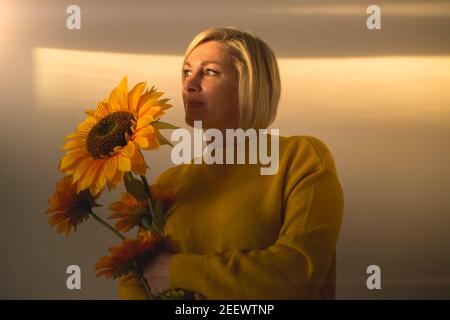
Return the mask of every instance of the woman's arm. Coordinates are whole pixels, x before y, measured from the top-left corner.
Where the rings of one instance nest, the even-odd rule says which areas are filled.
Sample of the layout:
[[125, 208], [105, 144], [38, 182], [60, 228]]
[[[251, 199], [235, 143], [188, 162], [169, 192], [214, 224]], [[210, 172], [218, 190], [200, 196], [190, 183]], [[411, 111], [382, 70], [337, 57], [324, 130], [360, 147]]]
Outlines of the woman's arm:
[[278, 238], [275, 244], [265, 249], [248, 251], [236, 250], [231, 252], [202, 255], [185, 253], [175, 254], [170, 264], [169, 277], [171, 287], [181, 288], [199, 293], [207, 299], [301, 299], [316, 298], [324, 281], [334, 256], [343, 213], [343, 193], [339, 182], [334, 171], [321, 164], [300, 180], [290, 192], [284, 209], [284, 221]]

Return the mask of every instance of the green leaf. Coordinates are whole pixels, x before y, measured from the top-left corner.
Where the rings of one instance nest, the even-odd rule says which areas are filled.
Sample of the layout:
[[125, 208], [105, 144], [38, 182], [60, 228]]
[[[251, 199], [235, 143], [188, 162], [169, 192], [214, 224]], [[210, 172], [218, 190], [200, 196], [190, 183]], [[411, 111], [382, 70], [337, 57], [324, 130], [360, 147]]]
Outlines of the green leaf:
[[146, 228], [150, 230], [151, 230], [152, 219], [151, 215], [145, 215], [141, 220], [141, 224]]
[[154, 234], [158, 234], [158, 230], [156, 226], [153, 224], [152, 224], [150, 228], [151, 233]]
[[166, 98], [159, 100], [159, 104], [164, 104], [170, 100], [170, 98]]
[[178, 127], [169, 123], [163, 122], [158, 119], [149, 124], [158, 129], [177, 129], [181, 127]]
[[159, 293], [157, 297], [157, 300], [195, 300], [195, 296], [194, 292], [186, 291], [182, 289], [175, 289], [171, 288], [167, 290]]
[[169, 146], [173, 147], [172, 143], [165, 137], [163, 136], [159, 133], [158, 139], [161, 146], [162, 145], [171, 145]]
[[153, 228], [161, 233], [163, 233], [164, 232], [165, 216], [164, 217], [163, 205], [162, 201], [156, 201], [156, 202], [153, 209], [153, 218], [152, 225], [155, 227]]
[[142, 182], [134, 177], [131, 173], [132, 172], [126, 172], [124, 175], [124, 182], [126, 190], [136, 198], [136, 199], [141, 200], [147, 200], [149, 197]]

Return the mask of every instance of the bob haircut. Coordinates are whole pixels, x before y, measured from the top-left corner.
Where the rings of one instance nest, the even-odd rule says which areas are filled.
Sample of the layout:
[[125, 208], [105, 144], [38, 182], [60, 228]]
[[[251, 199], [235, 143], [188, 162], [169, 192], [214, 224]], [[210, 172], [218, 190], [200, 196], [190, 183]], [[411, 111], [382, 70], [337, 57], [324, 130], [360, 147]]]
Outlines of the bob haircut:
[[196, 35], [188, 47], [185, 54], [183, 65], [190, 54], [195, 48], [201, 44], [211, 41], [218, 41], [226, 45], [230, 52], [234, 65], [238, 75], [239, 117], [239, 124], [242, 129], [266, 129], [275, 119], [280, 98], [281, 86], [278, 67], [275, 55], [270, 47], [263, 41], [249, 32], [240, 31], [232, 27], [220, 27], [218, 28], [210, 28], [203, 31]]

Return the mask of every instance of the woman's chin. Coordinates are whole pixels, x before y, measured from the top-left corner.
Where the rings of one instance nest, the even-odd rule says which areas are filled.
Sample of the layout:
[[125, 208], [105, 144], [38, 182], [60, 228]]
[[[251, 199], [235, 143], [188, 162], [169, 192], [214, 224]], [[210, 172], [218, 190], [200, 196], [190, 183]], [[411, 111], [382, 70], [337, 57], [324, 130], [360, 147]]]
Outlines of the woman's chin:
[[186, 124], [190, 126], [190, 127], [194, 127], [194, 121], [202, 121], [203, 124], [203, 117], [202, 117], [199, 115], [195, 115], [189, 112], [187, 112], [185, 116], [185, 120]]

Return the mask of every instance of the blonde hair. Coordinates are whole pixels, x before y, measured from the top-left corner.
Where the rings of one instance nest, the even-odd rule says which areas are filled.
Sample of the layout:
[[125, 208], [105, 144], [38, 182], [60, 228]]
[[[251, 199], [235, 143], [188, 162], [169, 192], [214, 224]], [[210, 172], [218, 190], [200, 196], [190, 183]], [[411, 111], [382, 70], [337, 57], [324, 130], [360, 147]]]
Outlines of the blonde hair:
[[275, 120], [281, 90], [281, 86], [278, 67], [275, 55], [270, 47], [263, 41], [254, 35], [248, 32], [243, 32], [231, 27], [222, 27], [218, 28], [210, 28], [203, 31], [196, 35], [188, 47], [185, 54], [183, 65], [187, 58], [194, 49], [201, 44], [211, 41], [218, 41], [226, 45], [230, 52], [234, 65], [238, 75], [239, 99], [239, 121], [240, 127], [244, 129], [253, 128], [257, 129], [266, 128]]

